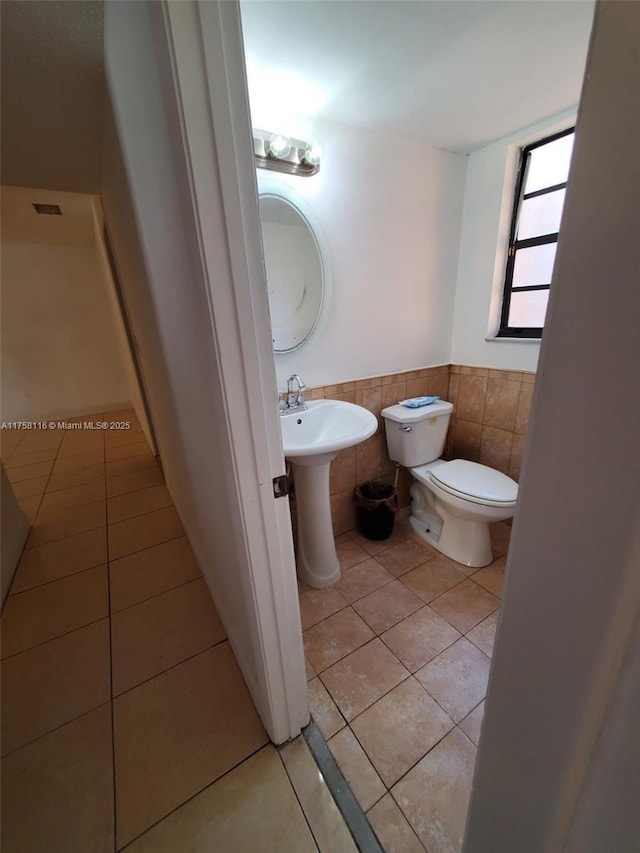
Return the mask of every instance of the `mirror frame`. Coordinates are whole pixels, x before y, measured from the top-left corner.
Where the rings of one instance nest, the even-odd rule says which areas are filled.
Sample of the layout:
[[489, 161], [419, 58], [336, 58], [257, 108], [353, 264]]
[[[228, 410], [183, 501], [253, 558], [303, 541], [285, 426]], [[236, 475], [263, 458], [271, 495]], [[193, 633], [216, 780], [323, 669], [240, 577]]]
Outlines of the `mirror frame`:
[[[268, 174], [258, 173], [258, 213], [260, 213], [260, 201], [263, 197], [279, 200], [294, 208], [307, 227], [315, 244], [319, 259], [322, 277], [322, 289], [320, 306], [313, 324], [301, 341], [286, 349], [273, 349], [274, 356], [284, 356], [297, 351], [306, 344], [314, 334], [318, 332], [325, 323], [331, 296], [332, 282], [326, 241], [315, 214], [311, 209], [305, 198], [298, 194], [286, 181]], [[260, 219], [261, 234], [262, 236], [262, 223]], [[266, 264], [265, 266], [265, 281], [266, 279]]]

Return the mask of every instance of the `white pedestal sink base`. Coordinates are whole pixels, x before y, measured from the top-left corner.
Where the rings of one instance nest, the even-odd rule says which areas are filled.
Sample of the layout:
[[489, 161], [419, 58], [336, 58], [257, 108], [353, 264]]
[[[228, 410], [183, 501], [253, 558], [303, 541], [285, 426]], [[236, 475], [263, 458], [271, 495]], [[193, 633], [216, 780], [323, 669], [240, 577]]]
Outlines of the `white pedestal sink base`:
[[293, 467], [297, 508], [298, 548], [297, 570], [300, 580], [314, 588], [324, 588], [337, 582], [340, 577], [340, 567], [334, 544], [329, 485], [330, 464], [340, 450], [356, 445], [374, 434], [378, 425], [376, 417], [361, 406], [338, 400], [311, 400], [303, 411], [282, 412], [280, 419], [284, 454]]
[[312, 463], [293, 464], [296, 501], [298, 506], [297, 519], [298, 543], [297, 570], [300, 580], [313, 588], [324, 588], [337, 582], [340, 577], [340, 566], [335, 547], [331, 514], [329, 487], [330, 461], [336, 454], [331, 452], [324, 461], [315, 456]]

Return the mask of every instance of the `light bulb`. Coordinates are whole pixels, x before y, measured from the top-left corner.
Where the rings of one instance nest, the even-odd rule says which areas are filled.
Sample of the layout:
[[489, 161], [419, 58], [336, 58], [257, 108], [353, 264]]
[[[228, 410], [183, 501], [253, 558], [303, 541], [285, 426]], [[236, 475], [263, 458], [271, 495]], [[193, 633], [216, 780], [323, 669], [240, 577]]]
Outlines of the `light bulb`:
[[308, 143], [304, 152], [304, 161], [310, 165], [317, 166], [320, 164], [324, 153], [323, 148], [320, 144], [314, 143]]
[[291, 143], [289, 138], [281, 135], [275, 135], [270, 139], [268, 150], [269, 155], [279, 158], [286, 158], [291, 150]]

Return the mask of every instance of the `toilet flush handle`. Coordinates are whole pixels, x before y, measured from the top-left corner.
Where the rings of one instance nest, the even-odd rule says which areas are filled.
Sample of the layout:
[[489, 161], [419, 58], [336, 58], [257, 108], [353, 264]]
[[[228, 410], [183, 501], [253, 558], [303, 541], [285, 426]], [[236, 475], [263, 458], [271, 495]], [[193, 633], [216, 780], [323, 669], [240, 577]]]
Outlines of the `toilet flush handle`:
[[407, 432], [411, 432], [413, 428], [413, 427], [409, 425], [405, 425], [400, 427], [400, 430]]

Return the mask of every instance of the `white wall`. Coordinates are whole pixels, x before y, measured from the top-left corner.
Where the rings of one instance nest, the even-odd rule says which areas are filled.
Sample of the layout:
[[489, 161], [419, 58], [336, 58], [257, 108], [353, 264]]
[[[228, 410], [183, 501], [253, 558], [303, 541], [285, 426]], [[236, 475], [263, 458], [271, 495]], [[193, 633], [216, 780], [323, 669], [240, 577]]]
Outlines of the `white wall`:
[[302, 197], [317, 222], [327, 246], [333, 290], [326, 320], [298, 352], [276, 356], [276, 370], [280, 389], [293, 371], [299, 373], [308, 385], [327, 384], [449, 362], [456, 273], [466, 158], [401, 138], [329, 122], [315, 121], [304, 130], [324, 146], [325, 154], [319, 174], [305, 179], [258, 170], [259, 185], [264, 175]]
[[[0, 260], [2, 280], [2, 415], [4, 420], [34, 420], [101, 412], [129, 405], [132, 398], [132, 377], [127, 371], [122, 341], [118, 337], [109, 289], [101, 274], [98, 254], [93, 241], [91, 197], [3, 187], [2, 256]], [[31, 206], [32, 201], [59, 203], [63, 211], [62, 217], [36, 215]]]
[[468, 158], [458, 264], [451, 350], [451, 363], [505, 369], [535, 371], [540, 349], [539, 341], [518, 342], [485, 340], [494, 336], [499, 326], [503, 287], [519, 150], [524, 145], [569, 126], [575, 121], [575, 108], [533, 125], [473, 153]]
[[[155, 3], [112, 3], [105, 6], [105, 60], [113, 116], [106, 121], [104, 192], [105, 213], [138, 345], [167, 483], [254, 700], [271, 737], [279, 743], [297, 733], [308, 718], [301, 634], [289, 514], [286, 501], [274, 501], [271, 480], [285, 469], [278, 431], [277, 398], [272, 364], [263, 357], [270, 352], [266, 314], [266, 291], [256, 329], [249, 283], [234, 277], [243, 254], [255, 247], [255, 266], [262, 287], [258, 251], [258, 219], [245, 104], [241, 46], [235, 4], [184, 3], [163, 7]], [[229, 180], [235, 168], [235, 152], [243, 145], [253, 228], [228, 231], [220, 175]], [[221, 61], [217, 15], [231, 21], [225, 42], [236, 65], [226, 92], [227, 63], [212, 76], [221, 86], [212, 109], [203, 72], [203, 43]], [[217, 145], [226, 140], [227, 169], [218, 166], [210, 120], [232, 106], [233, 114], [217, 134]], [[193, 121], [180, 126], [169, 57], [179, 58], [184, 111]], [[271, 673], [294, 656], [292, 698]], [[283, 535], [281, 552], [259, 551], [266, 525], [272, 538]], [[200, 182], [198, 200], [206, 209], [206, 223], [194, 214], [193, 179]], [[260, 340], [260, 360], [240, 346], [239, 323], [254, 348]], [[166, 42], [162, 13], [168, 14], [174, 38], [172, 54]], [[236, 147], [230, 138], [232, 121], [239, 121], [244, 138]], [[238, 187], [225, 185], [224, 201], [238, 205]], [[278, 703], [298, 707], [283, 727]], [[201, 164], [197, 176], [189, 174], [184, 147], [188, 139], [190, 164]], [[267, 615], [269, 609], [283, 613], [280, 623]], [[262, 419], [262, 433], [254, 431], [255, 418]], [[265, 412], [271, 419], [271, 433], [265, 429]], [[208, 21], [206, 39], [198, 27]], [[205, 256], [210, 265], [206, 279], [203, 265]]]
[[141, 371], [139, 380], [132, 348], [136, 345], [132, 334], [129, 338], [118, 291], [114, 276], [118, 271], [112, 271], [104, 235], [104, 216], [100, 197], [93, 197], [93, 215], [94, 237], [101, 276], [109, 298], [110, 311], [131, 395], [131, 403], [153, 454], [157, 453], [154, 434], [150, 425], [141, 385], [143, 379]]
[[[108, 88], [114, 115], [106, 118], [103, 196], [106, 219], [113, 242], [128, 309], [135, 328], [167, 484], [230, 636], [234, 636], [233, 625], [246, 623], [247, 615], [241, 589], [225, 573], [235, 547], [235, 527], [230, 497], [226, 492], [224, 450], [214, 406], [216, 357], [208, 327], [208, 311], [204, 294], [195, 287], [196, 277], [184, 231], [176, 173], [165, 114], [147, 4], [109, 4], [105, 10], [105, 59]], [[256, 663], [251, 645], [237, 638], [239, 656], [252, 670], [245, 676], [250, 685], [256, 684]], [[138, 120], [144, 108], [145, 122]]]
[[640, 4], [602, 2], [598, 9], [581, 103], [570, 184], [530, 422], [500, 618], [472, 796], [465, 853], [587, 851], [634, 853], [638, 848], [638, 800], [640, 764], [617, 760], [626, 743], [637, 756], [638, 663], [634, 647], [640, 615], [640, 444], [637, 439], [640, 416], [639, 352], [640, 328], [640, 243], [637, 237], [639, 182], [640, 113], [635, 108], [640, 82]]

